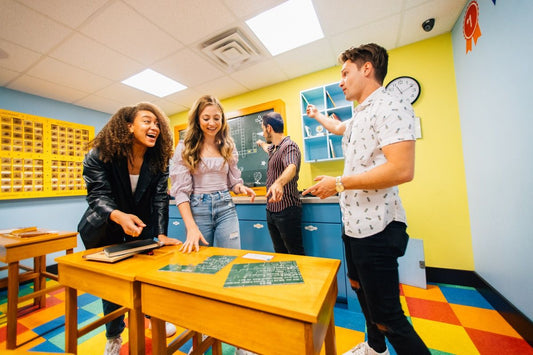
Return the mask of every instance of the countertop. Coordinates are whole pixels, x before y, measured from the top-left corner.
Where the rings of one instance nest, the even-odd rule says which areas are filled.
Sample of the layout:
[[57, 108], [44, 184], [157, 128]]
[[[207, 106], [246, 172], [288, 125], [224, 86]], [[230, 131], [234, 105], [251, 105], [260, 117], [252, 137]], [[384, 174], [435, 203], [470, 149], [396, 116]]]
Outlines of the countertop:
[[[329, 203], [339, 203], [338, 195], [334, 195], [324, 199], [321, 199], [317, 197], [310, 197], [306, 196], [301, 198], [302, 203], [305, 204], [314, 203], [312, 204]], [[250, 198], [247, 196], [237, 196], [233, 197], [234, 204], [267, 204], [266, 203], [266, 196], [256, 196], [255, 201], [252, 203], [250, 202]], [[170, 205], [175, 205], [174, 200], [170, 200]]]

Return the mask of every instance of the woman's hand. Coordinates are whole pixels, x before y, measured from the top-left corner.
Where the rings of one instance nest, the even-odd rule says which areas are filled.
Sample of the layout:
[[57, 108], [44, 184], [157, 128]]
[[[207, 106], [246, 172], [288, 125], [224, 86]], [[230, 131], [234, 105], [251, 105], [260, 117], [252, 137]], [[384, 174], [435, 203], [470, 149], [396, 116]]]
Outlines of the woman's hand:
[[159, 234], [158, 237], [159, 242], [164, 245], [178, 245], [183, 243], [180, 240], [166, 236], [167, 235]]
[[255, 191], [252, 189], [242, 184], [239, 184], [235, 186], [234, 191], [237, 194], [245, 194], [249, 196], [250, 196], [250, 202], [254, 202], [256, 195]]
[[133, 237], [138, 237], [142, 233], [143, 229], [146, 225], [142, 221], [140, 218], [135, 215], [131, 214], [127, 214], [119, 210], [113, 210], [110, 215], [110, 219], [121, 226], [125, 233]]
[[182, 244], [179, 250], [185, 253], [189, 253], [193, 251], [199, 251], [200, 247], [199, 243], [201, 242], [205, 245], [209, 245], [209, 244], [203, 236], [199, 229], [195, 228], [196, 229], [189, 231], [188, 229], [187, 233], [187, 237], [186, 241]]

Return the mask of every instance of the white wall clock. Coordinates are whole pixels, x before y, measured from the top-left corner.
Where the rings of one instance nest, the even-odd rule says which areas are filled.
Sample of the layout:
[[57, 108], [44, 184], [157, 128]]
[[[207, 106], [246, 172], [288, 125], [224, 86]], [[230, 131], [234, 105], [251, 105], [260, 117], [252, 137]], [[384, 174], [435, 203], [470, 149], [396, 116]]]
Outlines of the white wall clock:
[[420, 95], [421, 90], [419, 82], [415, 78], [408, 76], [401, 76], [392, 80], [388, 83], [386, 87], [387, 91], [401, 99], [406, 100], [412, 104], [417, 100]]

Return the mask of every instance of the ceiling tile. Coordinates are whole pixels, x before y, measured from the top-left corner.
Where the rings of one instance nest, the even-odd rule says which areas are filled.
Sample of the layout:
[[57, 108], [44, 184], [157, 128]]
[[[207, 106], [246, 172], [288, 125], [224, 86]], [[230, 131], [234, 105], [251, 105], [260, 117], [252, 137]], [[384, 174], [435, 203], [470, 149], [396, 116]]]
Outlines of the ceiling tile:
[[16, 71], [21, 72], [26, 70], [38, 61], [43, 55], [12, 43], [0, 39], [0, 48], [9, 54], [7, 58], [0, 58], [0, 67]]
[[73, 103], [80, 106], [93, 109], [99, 111], [107, 113], [111, 115], [115, 113], [120, 108], [123, 106], [127, 106], [116, 101], [108, 99], [108, 98], [96, 95], [89, 95], [81, 99], [73, 102]]
[[224, 73], [213, 65], [213, 64], [195, 53], [191, 50], [186, 48], [159, 62], [155, 63], [150, 67], [155, 70], [189, 87], [204, 83], [222, 76]]
[[45, 53], [64, 39], [70, 34], [70, 30], [66, 27], [12, 0], [2, 0], [2, 11], [0, 11], [0, 38], [7, 40], [11, 42], [40, 53]]
[[18, 0], [18, 1], [31, 8], [46, 15], [47, 16], [72, 28], [76, 28], [81, 24], [108, 0], [75, 1], [69, 0]]
[[326, 36], [336, 35], [340, 33], [346, 32], [351, 29], [363, 26], [401, 12], [402, 8], [402, 1], [392, 0], [353, 1], [340, 0], [314, 0], [315, 8], [323, 30]]
[[182, 43], [189, 45], [197, 42], [219, 32], [222, 32], [230, 27], [237, 20], [233, 14], [227, 9], [221, 1], [205, 0], [153, 0], [149, 1], [143, 0], [124, 0], [129, 4], [134, 7], [145, 17], [157, 21], [157, 25]]
[[160, 99], [156, 100], [150, 101], [157, 106], [168, 116], [172, 115], [173, 114], [187, 110], [188, 110], [188, 108], [184, 106], [180, 105], [164, 99]]
[[110, 79], [121, 81], [143, 70], [145, 66], [83, 35], [76, 33], [52, 52], [51, 51], [50, 56], [85, 70]]
[[7, 86], [8, 88], [19, 91], [69, 103], [76, 101], [87, 95], [85, 91], [78, 90], [34, 77], [25, 75], [16, 79]]
[[[312, 43], [284, 53], [274, 57], [274, 59], [289, 78], [293, 78], [316, 71], [331, 67], [337, 64], [337, 57], [330, 48], [329, 42], [325, 39], [321, 39]], [[311, 58], [314, 60], [302, 60], [302, 58]]]
[[234, 14], [239, 18], [243, 20], [247, 20], [257, 15], [262, 12], [275, 7], [286, 1], [287, 0], [263, 0], [259, 1], [241, 0], [222, 0]]
[[183, 47], [183, 45], [171, 37], [164, 31], [140, 15], [130, 7], [121, 2], [113, 2], [110, 6], [89, 21], [80, 29], [85, 35], [116, 50], [121, 53], [146, 65], [149, 65], [165, 57]]
[[40, 62], [28, 71], [29, 75], [49, 81], [57, 84], [76, 89], [89, 93], [107, 86], [113, 82], [108, 79], [104, 78], [64, 63], [55, 59], [47, 58]]
[[221, 100], [230, 97], [238, 95], [247, 92], [247, 88], [232, 79], [228, 75], [220, 78], [212, 80], [207, 83], [197, 86], [195, 89], [203, 94], [210, 94], [216, 97]]
[[[403, 24], [398, 42], [398, 46], [402, 46], [411, 43], [436, 36], [448, 32], [453, 27], [465, 4], [465, 0], [434, 0], [430, 3], [426, 3], [416, 7], [406, 10], [403, 17]], [[433, 30], [429, 32], [425, 32], [422, 28], [422, 23], [429, 18], [435, 18], [435, 24]]]
[[9, 82], [13, 80], [18, 76], [21, 74], [18, 72], [7, 69], [1, 68], [0, 66], [0, 86], [6, 86]]
[[230, 77], [234, 79], [248, 89], [253, 90], [276, 83], [288, 80], [288, 76], [281, 70], [274, 60], [268, 60], [246, 68], [234, 73], [230, 74]]
[[[396, 47], [396, 35], [400, 28], [401, 16], [399, 14], [361, 27], [352, 29], [343, 33], [332, 36], [330, 42], [333, 51], [337, 56], [345, 50], [351, 47], [369, 43], [376, 43], [389, 50]], [[393, 36], [389, 35], [392, 33], [396, 34]]]
[[98, 96], [102, 96], [121, 103], [124, 105], [133, 105], [139, 102], [144, 101], [152, 101], [158, 99], [158, 97], [136, 89], [126, 85], [119, 82], [97, 91], [94, 93]]

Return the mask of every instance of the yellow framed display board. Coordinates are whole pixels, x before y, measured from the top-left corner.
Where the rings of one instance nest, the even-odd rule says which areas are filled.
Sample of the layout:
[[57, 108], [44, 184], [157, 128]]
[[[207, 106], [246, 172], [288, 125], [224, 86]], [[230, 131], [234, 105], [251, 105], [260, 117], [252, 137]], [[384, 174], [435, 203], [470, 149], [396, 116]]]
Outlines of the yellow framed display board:
[[0, 148], [1, 178], [0, 200], [30, 198], [81, 195], [87, 194], [82, 174], [84, 157], [87, 143], [94, 138], [94, 127], [37, 116], [0, 109], [0, 137], [1, 141]]

